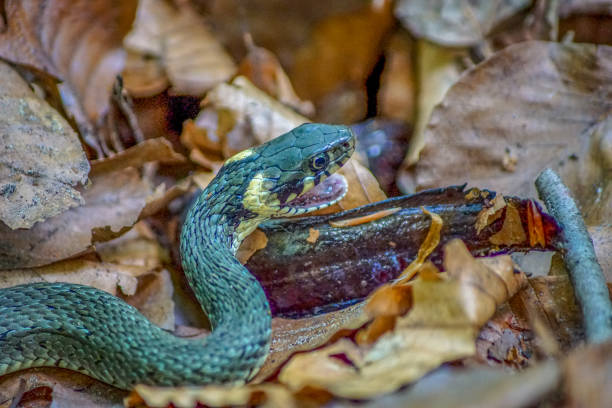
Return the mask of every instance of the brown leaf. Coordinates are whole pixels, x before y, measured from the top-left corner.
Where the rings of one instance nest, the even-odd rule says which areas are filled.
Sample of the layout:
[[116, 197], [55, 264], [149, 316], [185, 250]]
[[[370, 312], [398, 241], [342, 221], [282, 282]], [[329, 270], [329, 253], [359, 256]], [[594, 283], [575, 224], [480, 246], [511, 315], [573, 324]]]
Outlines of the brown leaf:
[[565, 376], [564, 388], [565, 394], [568, 400], [568, 406], [575, 407], [605, 407], [612, 406], [612, 367], [610, 359], [612, 348], [612, 342], [609, 341], [602, 344], [598, 344], [580, 348], [573, 352], [566, 360], [563, 368]]
[[125, 54], [121, 47], [122, 40], [129, 30], [135, 15], [137, 0], [118, 1], [64, 0], [15, 0], [6, 2], [5, 11], [7, 30], [0, 34], [0, 56], [12, 62], [31, 66], [67, 82], [76, 93], [89, 119], [95, 123], [108, 111], [111, 92], [116, 75], [120, 73], [124, 64]]
[[309, 99], [316, 100], [349, 81], [356, 83], [358, 87], [362, 87], [375, 64], [377, 59], [381, 40], [392, 24], [391, 7], [391, 1], [384, 1], [370, 3], [362, 9], [355, 12], [331, 16], [318, 24], [307, 42], [297, 51], [290, 76], [298, 94]]
[[395, 10], [395, 15], [412, 34], [416, 36], [438, 44], [455, 47], [462, 46], [473, 46], [484, 40], [484, 36], [496, 25], [522, 10], [530, 6], [531, 2], [527, 0], [508, 0], [492, 2], [486, 0], [466, 2], [456, 2], [440, 0], [402, 0], [397, 3]]
[[124, 86], [131, 96], [137, 98], [145, 98], [157, 95], [169, 87], [169, 80], [160, 61], [149, 56], [132, 51], [128, 51], [125, 66], [122, 74]]
[[415, 44], [414, 40], [408, 36], [405, 32], [394, 33], [385, 52], [385, 65], [381, 77], [380, 88], [377, 95], [378, 107], [378, 116], [405, 121], [409, 123], [413, 123], [416, 99], [416, 80], [413, 66], [415, 62], [414, 54]]
[[142, 277], [139, 281], [138, 291], [130, 296], [123, 298], [127, 303], [135, 307], [152, 322], [164, 329], [169, 330], [173, 330], [175, 326], [174, 303], [172, 298], [173, 294], [173, 288], [170, 276], [167, 270], [164, 269], [159, 272], [154, 272]]
[[335, 395], [347, 398], [370, 398], [396, 389], [420, 377], [443, 362], [453, 360], [474, 354], [477, 328], [486, 322], [495, 312], [496, 306], [514, 294], [524, 280], [524, 274], [514, 274], [514, 267], [509, 257], [501, 257], [486, 266], [472, 258], [464, 244], [455, 239], [445, 247], [445, 265], [448, 271], [448, 277], [434, 280], [419, 278], [405, 285], [412, 289], [405, 293], [411, 298], [413, 306], [407, 314], [396, 319], [393, 330], [380, 337], [371, 347], [360, 347], [348, 339], [344, 339], [313, 352], [294, 355], [279, 373], [279, 380], [295, 392], [307, 386], [324, 389]]
[[265, 234], [261, 230], [257, 229], [246, 238], [242, 243], [239, 248], [236, 254], [236, 258], [240, 261], [241, 264], [245, 264], [248, 260], [257, 250], [265, 248], [267, 244], [267, 238]]
[[0, 221], [12, 229], [32, 227], [35, 223], [60, 214], [68, 209], [83, 204], [81, 193], [72, 187], [78, 184], [85, 185], [89, 171], [89, 165], [76, 134], [65, 119], [45, 102], [36, 96], [25, 81], [7, 65], [0, 61], [0, 128], [2, 152], [0, 156]]
[[0, 401], [2, 407], [17, 406], [39, 407], [46, 406], [79, 407], [113, 408], [121, 405], [125, 392], [109, 386], [84, 375], [60, 368], [47, 368], [43, 370], [26, 370], [0, 377]]
[[[544, 167], [550, 167], [559, 172], [567, 185], [575, 192], [580, 204], [588, 208], [596, 206], [605, 214], [612, 208], [609, 202], [609, 182], [605, 176], [608, 165], [606, 141], [610, 132], [596, 125], [604, 123], [612, 107], [612, 47], [583, 44], [562, 44], [542, 42], [523, 42], [509, 47], [496, 54], [464, 75], [449, 91], [442, 102], [433, 112], [426, 130], [427, 145], [413, 174], [419, 189], [436, 185], [468, 182], [484, 187], [493, 187], [500, 193], [525, 196], [536, 196], [533, 181]], [[503, 160], [508, 151], [517, 156], [517, 173], [508, 173], [503, 166]], [[592, 187], [603, 186], [601, 191]]]
[[245, 35], [248, 51], [247, 55], [241, 62], [238, 69], [238, 74], [246, 77], [256, 86], [278, 100], [282, 103], [293, 108], [305, 116], [312, 116], [314, 113], [314, 107], [312, 103], [308, 101], [303, 101], [296, 95], [288, 76], [283, 69], [277, 57], [271, 52], [263, 47], [259, 47], [254, 44], [250, 35]]
[[265, 407], [292, 408], [296, 405], [290, 392], [283, 387], [276, 384], [262, 384], [249, 386], [237, 387], [218, 385], [212, 385], [201, 387], [185, 387], [167, 388], [138, 385], [126, 400], [126, 407], [138, 408], [143, 406], [144, 401], [148, 407], [164, 407], [171, 406], [179, 408], [190, 408], [202, 405], [215, 407], [230, 406], [248, 406], [261, 405]]
[[94, 242], [112, 239], [131, 226], [137, 221], [146, 203], [147, 198], [153, 193], [152, 187], [140, 177], [137, 170], [133, 168], [128, 168], [121, 171], [101, 174], [92, 178], [92, 187], [82, 192], [86, 205], [73, 208], [57, 216], [37, 224], [29, 230], [11, 230], [0, 225], [0, 269], [34, 267], [44, 265], [77, 255], [89, 249]]
[[92, 161], [92, 176], [98, 174], [122, 169], [128, 167], [139, 167], [148, 162], [158, 162], [172, 164], [184, 162], [186, 160], [184, 156], [174, 151], [171, 144], [167, 139], [161, 138], [156, 138], [147, 140], [118, 153], [110, 157]]

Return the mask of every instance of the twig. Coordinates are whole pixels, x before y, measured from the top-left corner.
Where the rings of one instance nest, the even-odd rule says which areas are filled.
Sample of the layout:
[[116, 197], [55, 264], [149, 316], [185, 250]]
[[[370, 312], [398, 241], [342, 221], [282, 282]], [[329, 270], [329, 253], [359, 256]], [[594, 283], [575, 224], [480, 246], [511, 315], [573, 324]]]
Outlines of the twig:
[[562, 245], [565, 250], [564, 262], [568, 270], [578, 303], [582, 311], [587, 341], [593, 343], [600, 343], [612, 338], [612, 305], [604, 276], [601, 267], [597, 261], [592, 242], [579, 211], [567, 188], [556, 173], [550, 169], [545, 169], [537, 178], [535, 184], [540, 197], [545, 203], [550, 213], [557, 221], [561, 228]]

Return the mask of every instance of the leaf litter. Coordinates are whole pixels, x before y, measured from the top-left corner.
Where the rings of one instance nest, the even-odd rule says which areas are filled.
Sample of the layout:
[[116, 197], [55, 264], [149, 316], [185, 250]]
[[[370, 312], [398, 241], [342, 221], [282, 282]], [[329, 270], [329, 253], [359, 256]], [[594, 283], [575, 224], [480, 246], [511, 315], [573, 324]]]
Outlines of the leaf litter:
[[[140, 2], [132, 36], [124, 38], [134, 19], [136, 1], [114, 6], [39, 0], [8, 3], [0, 55], [10, 62], [35, 66], [41, 73], [65, 80], [89, 121], [96, 122], [109, 112], [111, 87], [127, 56], [126, 87], [134, 97], [184, 103], [183, 95], [205, 95], [199, 116], [183, 126], [180, 138], [172, 118], [160, 118], [156, 134], [165, 137], [136, 143], [117, 125], [118, 154], [93, 160], [90, 147], [76, 148], [82, 163], [86, 154], [93, 168], [86, 187], [88, 168], [68, 185], [82, 197], [39, 219], [32, 211], [30, 230], [12, 230], [0, 222], [0, 261], [7, 283], [58, 279], [100, 286], [123, 297], [162, 327], [190, 336], [199, 331], [190, 327], [201, 318], [181, 311], [183, 284], [177, 274], [176, 233], [192, 181], [204, 188], [226, 157], [311, 120], [335, 120], [348, 123], [372, 113], [365, 82], [373, 69], [402, 77], [400, 82], [409, 94], [412, 87], [422, 87], [416, 107], [418, 135], [412, 143], [407, 167], [399, 174], [403, 186], [424, 187], [465, 181], [515, 195], [533, 196], [531, 182], [544, 162], [556, 164], [584, 208], [602, 265], [609, 265], [609, 159], [608, 47], [535, 41], [509, 46], [459, 76], [460, 66], [489, 45], [491, 28], [522, 7], [524, 2], [506, 2], [511, 11], [490, 15], [484, 3], [441, 15], [447, 20], [426, 8], [421, 27], [405, 24], [413, 33], [439, 43], [433, 46], [421, 40], [395, 41], [390, 65], [376, 63], [388, 36], [408, 34], [393, 24], [391, 2], [373, 2], [368, 6], [333, 5], [333, 12], [312, 15], [296, 5], [302, 15], [291, 21], [319, 21], [312, 31], [293, 23], [292, 30], [301, 33], [300, 47], [292, 46], [290, 30], [270, 41], [257, 34], [276, 28], [273, 22], [252, 25], [250, 55], [237, 51], [235, 44], [245, 45], [244, 28], [233, 40], [231, 26], [220, 24], [229, 8], [203, 8], [212, 25], [203, 25], [202, 10], [184, 2]], [[416, 279], [385, 284], [366, 301], [331, 313], [297, 319], [273, 318], [272, 352], [255, 382], [239, 389], [216, 386], [167, 389], [140, 386], [123, 404], [159, 406], [229, 405], [316, 406], [329, 402], [350, 406], [349, 400], [368, 399], [391, 405], [449, 403], [467, 406], [474, 403], [536, 404], [559, 390], [559, 378], [568, 379], [563, 395], [570, 403], [605, 406], [606, 372], [605, 344], [572, 351], [583, 339], [580, 316], [566, 273], [558, 267], [554, 275], [526, 278], [506, 256], [475, 260], [458, 240], [446, 245], [442, 274], [422, 256]], [[104, 406], [118, 403], [123, 395], [80, 375], [45, 369], [42, 374], [19, 373], [3, 378], [0, 404], [19, 396], [15, 401]], [[534, 205], [527, 213], [500, 202], [481, 215], [479, 228], [488, 228], [504, 214], [502, 231], [492, 244], [503, 246], [519, 241], [542, 246], [539, 212]], [[352, 208], [387, 198], [367, 169], [356, 162], [345, 169], [352, 191], [336, 210]], [[265, 246], [267, 238], [259, 231], [245, 247], [245, 257]], [[411, 109], [396, 106], [388, 112], [407, 121], [414, 120]], [[439, 41], [464, 44], [467, 38], [470, 53], [442, 47]], [[308, 230], [312, 245], [321, 241], [321, 230]], [[512, 376], [482, 365], [524, 371]], [[450, 362], [455, 388], [445, 386]], [[452, 21], [454, 30], [436, 29], [441, 21]], [[81, 141], [90, 141], [93, 134], [87, 134], [79, 122]], [[77, 33], [82, 33], [82, 47], [71, 47]], [[248, 21], [260, 18], [245, 5]], [[242, 76], [230, 80], [240, 60]], [[421, 392], [428, 382], [438, 396]], [[585, 384], [583, 372], [593, 374], [593, 384]], [[554, 349], [567, 351], [569, 359], [560, 359]], [[121, 24], [103, 26], [114, 15]], [[403, 52], [411, 41], [418, 53]], [[541, 363], [540, 355], [550, 355], [557, 359]], [[396, 18], [407, 2], [396, 3]], [[52, 43], [54, 29], [65, 34]], [[58, 9], [55, 20], [43, 11]], [[49, 169], [68, 165], [63, 159]], [[176, 114], [176, 107], [158, 111]], [[342, 50], [331, 57], [325, 50]], [[134, 116], [144, 115], [136, 104]], [[81, 62], [67, 67], [70, 58]], [[232, 57], [222, 49], [228, 43]]]

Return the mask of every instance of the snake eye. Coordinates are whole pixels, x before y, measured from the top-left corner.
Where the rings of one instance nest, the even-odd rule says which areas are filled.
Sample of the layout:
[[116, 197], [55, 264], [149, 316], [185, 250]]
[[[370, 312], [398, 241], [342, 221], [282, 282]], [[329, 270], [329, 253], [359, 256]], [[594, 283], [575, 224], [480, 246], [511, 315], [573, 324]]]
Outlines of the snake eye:
[[323, 169], [327, 166], [329, 160], [327, 154], [323, 153], [323, 154], [317, 156], [311, 160], [310, 164], [311, 170], [315, 171]]

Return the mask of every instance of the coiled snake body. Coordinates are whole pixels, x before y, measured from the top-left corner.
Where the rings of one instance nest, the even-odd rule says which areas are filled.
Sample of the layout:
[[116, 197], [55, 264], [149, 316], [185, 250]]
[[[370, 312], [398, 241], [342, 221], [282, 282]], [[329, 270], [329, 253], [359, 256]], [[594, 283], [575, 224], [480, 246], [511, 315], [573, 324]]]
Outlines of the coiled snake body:
[[252, 275], [233, 256], [240, 243], [261, 221], [276, 216], [304, 213], [337, 202], [344, 194], [346, 185], [329, 180], [312, 189], [348, 160], [354, 149], [354, 135], [344, 126], [305, 124], [265, 144], [242, 152], [229, 159], [190, 209], [181, 233], [181, 253], [183, 268], [199, 302], [208, 315], [214, 330], [203, 340], [181, 339], [152, 324], [134, 308], [110, 294], [87, 286], [63, 283], [40, 283], [23, 285], [0, 290], [0, 375], [32, 367], [56, 366], [75, 370], [120, 388], [128, 389], [138, 383], [157, 385], [177, 385], [244, 382], [255, 374], [268, 354], [271, 331], [270, 309], [264, 291]]

